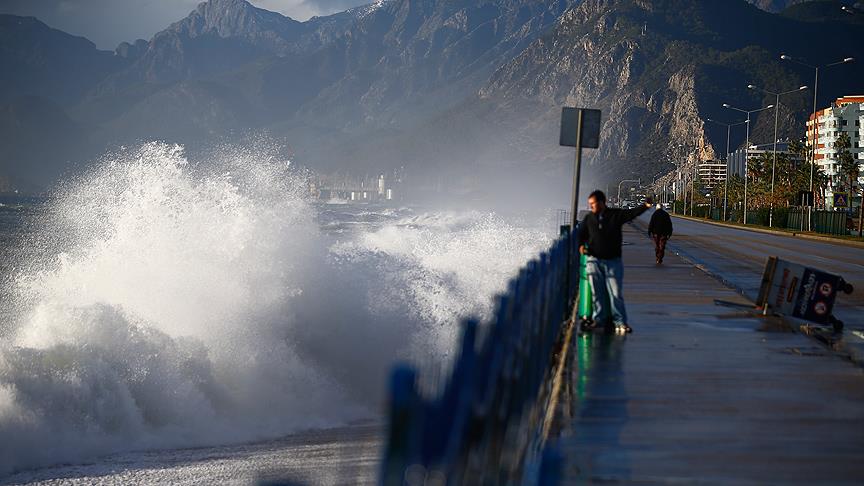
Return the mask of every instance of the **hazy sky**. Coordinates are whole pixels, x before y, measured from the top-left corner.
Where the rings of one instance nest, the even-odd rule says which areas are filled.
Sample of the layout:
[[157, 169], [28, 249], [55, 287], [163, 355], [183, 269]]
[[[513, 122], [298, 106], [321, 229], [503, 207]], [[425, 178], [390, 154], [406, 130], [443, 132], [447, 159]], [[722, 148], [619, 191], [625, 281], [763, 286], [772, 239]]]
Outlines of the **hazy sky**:
[[[86, 37], [103, 49], [114, 49], [121, 41], [133, 41], [139, 38], [150, 39], [152, 35], [185, 16], [203, 0], [0, 0], [0, 13], [35, 16], [50, 26], [72, 34]], [[256, 6], [275, 11], [299, 20], [305, 20], [312, 16], [338, 12], [354, 6], [371, 3], [373, 0], [249, 0]]]

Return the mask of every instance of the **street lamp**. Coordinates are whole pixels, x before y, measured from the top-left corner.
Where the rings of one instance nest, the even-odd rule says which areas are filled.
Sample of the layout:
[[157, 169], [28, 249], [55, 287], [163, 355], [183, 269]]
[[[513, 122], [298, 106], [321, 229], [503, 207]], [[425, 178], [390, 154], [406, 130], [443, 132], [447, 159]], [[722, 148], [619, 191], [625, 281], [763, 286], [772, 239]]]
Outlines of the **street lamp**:
[[651, 185], [652, 191], [656, 191], [654, 193], [655, 199], [657, 195], [657, 190], [656, 181], [658, 177], [664, 174], [663, 170], [654, 175], [652, 179], [652, 183]]
[[[809, 189], [812, 196], [813, 190], [813, 181], [816, 162], [815, 154], [818, 143], [818, 127], [816, 114], [817, 110], [818, 83], [819, 73], [819, 69], [822, 69], [843, 64], [854, 62], [855, 59], [851, 57], [844, 58], [843, 60], [820, 66], [812, 65], [801, 60], [784, 54], [781, 54], [780, 59], [793, 62], [812, 69], [815, 71], [814, 84], [813, 110], [812, 114], [813, 124], [813, 137], [811, 147], [811, 169]], [[811, 230], [811, 219], [810, 215], [813, 207], [808, 207], [808, 230]], [[803, 216], [802, 218], [802, 231], [803, 229]]]
[[620, 198], [621, 186], [622, 184], [628, 182], [634, 183], [641, 184], [641, 179], [636, 180], [630, 179], [627, 179], [620, 181], [618, 185], [618, 192], [617, 201], [616, 201], [620, 208], [621, 204], [621, 200]]
[[691, 196], [690, 201], [691, 205], [690, 212], [690, 216], [694, 218], [695, 200], [695, 183], [698, 177], [698, 166], [699, 168], [698, 154], [694, 159], [694, 173], [693, 171], [694, 176], [691, 182]]
[[766, 110], [774, 107], [774, 105], [768, 105], [768, 106], [753, 110], [746, 110], [735, 107], [724, 102], [723, 107], [733, 110], [745, 113], [747, 117], [746, 122], [746, 141], [744, 163], [745, 174], [744, 177], [744, 191], [743, 224], [747, 225], [747, 205], [748, 183], [748, 178], [749, 174], [748, 170], [750, 145], [749, 141], [750, 125], [751, 114]]
[[778, 93], [767, 90], [751, 84], [747, 86], [749, 89], [761, 91], [770, 95], [775, 95], [775, 101], [774, 107], [775, 115], [774, 137], [773, 150], [772, 169], [771, 188], [771, 199], [769, 213], [769, 227], [773, 227], [773, 215], [775, 188], [776, 157], [777, 153], [777, 146], [779, 111], [779, 101], [781, 96], [802, 91], [809, 88], [806, 86], [801, 86], [796, 89]]
[[727, 221], [727, 193], [728, 189], [729, 167], [730, 145], [730, 141], [731, 127], [741, 124], [749, 123], [749, 120], [732, 123], [731, 124], [717, 121], [710, 118], [706, 121], [727, 127], [726, 161], [726, 174], [724, 179], [723, 214], [723, 220]]

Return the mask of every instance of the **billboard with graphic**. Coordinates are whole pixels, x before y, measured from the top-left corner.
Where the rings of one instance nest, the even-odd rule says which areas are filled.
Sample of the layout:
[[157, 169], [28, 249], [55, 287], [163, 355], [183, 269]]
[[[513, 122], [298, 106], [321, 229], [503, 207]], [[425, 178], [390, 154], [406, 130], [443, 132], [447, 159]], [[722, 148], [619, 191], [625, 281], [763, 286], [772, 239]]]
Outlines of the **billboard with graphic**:
[[842, 280], [840, 276], [828, 273], [774, 257], [770, 257], [765, 268], [757, 304], [766, 307], [775, 313], [794, 317], [821, 324], [828, 324]]

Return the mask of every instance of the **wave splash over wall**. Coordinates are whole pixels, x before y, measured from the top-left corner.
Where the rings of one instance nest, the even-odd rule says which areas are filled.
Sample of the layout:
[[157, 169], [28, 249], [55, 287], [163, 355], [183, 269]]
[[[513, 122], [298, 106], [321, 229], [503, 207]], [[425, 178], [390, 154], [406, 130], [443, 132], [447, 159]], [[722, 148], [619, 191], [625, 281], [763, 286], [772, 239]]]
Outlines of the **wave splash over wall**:
[[314, 206], [303, 198], [302, 185], [275, 150], [222, 148], [201, 164], [188, 162], [181, 146], [152, 143], [106, 156], [96, 169], [61, 188], [39, 220], [39, 229], [25, 241], [30, 257], [3, 284], [12, 298], [0, 306], [0, 354], [0, 473], [56, 462], [74, 462], [93, 455], [126, 450], [228, 443], [280, 436], [299, 429], [331, 426], [374, 415], [379, 409], [385, 370], [395, 358], [419, 360], [449, 351], [455, 331], [452, 319], [471, 313], [489, 312], [490, 298], [525, 260], [549, 244], [548, 235], [508, 226], [488, 215], [411, 216], [377, 228], [335, 237], [321, 231]]

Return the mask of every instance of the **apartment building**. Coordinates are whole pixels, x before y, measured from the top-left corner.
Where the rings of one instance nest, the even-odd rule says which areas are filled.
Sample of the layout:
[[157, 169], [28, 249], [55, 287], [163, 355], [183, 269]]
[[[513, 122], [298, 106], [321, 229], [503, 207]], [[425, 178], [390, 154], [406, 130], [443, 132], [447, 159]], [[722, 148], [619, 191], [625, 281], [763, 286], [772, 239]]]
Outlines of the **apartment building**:
[[[836, 145], [837, 141], [841, 134], [846, 133], [851, 141], [851, 147], [850, 151], [858, 162], [864, 173], [864, 150], [862, 146], [864, 142], [864, 95], [840, 97], [830, 106], [815, 113], [815, 119], [812, 114], [807, 123], [807, 137], [808, 143], [812, 148], [815, 144], [815, 162], [831, 179], [826, 195], [830, 207], [835, 186], [842, 185], [839, 174], [840, 166]], [[858, 185], [864, 184], [864, 176], [858, 178]]]

